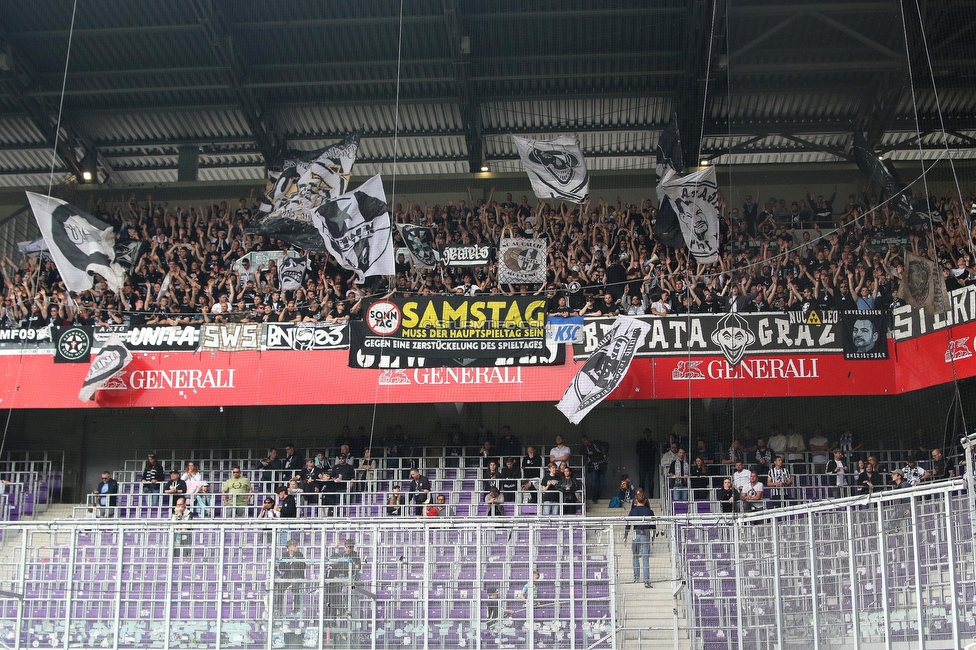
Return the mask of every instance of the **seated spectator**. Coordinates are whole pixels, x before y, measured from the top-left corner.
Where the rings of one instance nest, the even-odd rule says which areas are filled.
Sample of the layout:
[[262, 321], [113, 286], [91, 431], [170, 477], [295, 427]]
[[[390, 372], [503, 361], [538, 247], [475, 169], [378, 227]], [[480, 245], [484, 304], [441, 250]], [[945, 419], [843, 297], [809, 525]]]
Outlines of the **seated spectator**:
[[487, 506], [486, 516], [504, 516], [504, 509], [503, 505], [505, 500], [497, 487], [492, 487], [483, 500]]
[[921, 482], [926, 473], [925, 470], [918, 466], [914, 457], [910, 457], [906, 462], [906, 466], [901, 471], [903, 478], [909, 487], [915, 487]]
[[195, 515], [199, 518], [208, 518], [213, 516], [214, 502], [214, 496], [210, 491], [209, 483], [206, 481], [201, 481], [194, 497]]
[[922, 480], [943, 480], [948, 479], [956, 475], [955, 469], [952, 465], [944, 456], [941, 449], [936, 448], [931, 451], [932, 462], [931, 467], [924, 476]]
[[[174, 546], [173, 553], [174, 557], [182, 557], [189, 556], [192, 552], [191, 546], [192, 542], [192, 534], [181, 529], [177, 528], [174, 534]], [[193, 512], [187, 507], [186, 498], [181, 496], [175, 502], [170, 519], [173, 521], [190, 521], [193, 517]]]
[[392, 492], [387, 499], [386, 504], [386, 514], [390, 516], [399, 516], [403, 514], [404, 496], [400, 491], [400, 487], [397, 485], [393, 485]]
[[290, 492], [287, 486], [281, 485], [277, 490], [277, 502], [275, 506], [280, 518], [296, 518], [298, 517], [296, 496]]
[[875, 470], [873, 465], [870, 460], [865, 465], [864, 469], [857, 477], [858, 494], [864, 495], [872, 493], [875, 488], [879, 488], [884, 485], [880, 476]]
[[620, 499], [622, 503], [630, 503], [633, 501], [636, 491], [636, 489], [631, 480], [628, 474], [622, 474], [621, 477], [620, 483], [617, 495]]

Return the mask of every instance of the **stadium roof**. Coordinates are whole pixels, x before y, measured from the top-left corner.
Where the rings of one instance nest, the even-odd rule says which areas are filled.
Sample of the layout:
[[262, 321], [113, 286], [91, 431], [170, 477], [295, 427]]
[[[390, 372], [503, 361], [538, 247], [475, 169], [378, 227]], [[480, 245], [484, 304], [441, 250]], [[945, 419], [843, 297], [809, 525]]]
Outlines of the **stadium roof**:
[[[0, 188], [47, 184], [59, 110], [62, 124], [54, 165], [58, 181], [97, 165], [98, 180], [115, 184], [177, 181], [182, 150], [185, 167], [199, 180], [260, 179], [285, 149], [317, 149], [360, 126], [365, 132], [356, 173], [390, 172], [395, 159], [399, 174], [467, 174], [487, 166], [498, 173], [519, 169], [510, 133], [537, 136], [578, 132], [591, 169], [640, 170], [653, 166], [652, 150], [668, 118], [677, 111], [689, 162], [701, 157], [719, 163], [848, 161], [852, 129], [861, 127], [878, 150], [896, 159], [976, 156], [976, 15], [971, 0], [603, 0], [405, 0], [384, 0], [347, 3], [304, 0], [283, 3], [260, 0], [106, 0], [78, 3], [72, 32], [72, 0], [34, 0], [0, 6]], [[916, 138], [915, 104], [923, 137]], [[943, 141], [938, 105], [949, 137]]]

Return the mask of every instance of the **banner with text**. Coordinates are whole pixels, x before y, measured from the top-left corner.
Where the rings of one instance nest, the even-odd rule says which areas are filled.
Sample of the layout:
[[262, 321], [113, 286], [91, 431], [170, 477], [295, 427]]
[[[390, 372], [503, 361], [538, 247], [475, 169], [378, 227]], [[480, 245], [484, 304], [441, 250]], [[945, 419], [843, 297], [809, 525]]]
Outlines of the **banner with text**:
[[349, 330], [348, 323], [266, 323], [265, 328], [264, 350], [325, 350], [349, 347]]
[[[377, 300], [367, 307], [363, 322], [351, 322], [352, 329], [360, 328], [360, 351], [370, 354], [380, 353], [395, 356], [466, 358], [487, 357], [492, 358], [543, 354], [545, 349], [545, 300], [527, 296], [481, 296], [475, 297], [453, 296], [414, 297]], [[356, 355], [357, 347], [350, 348], [350, 355]]]
[[[666, 317], [641, 316], [637, 318], [649, 323], [651, 330], [637, 350], [636, 356], [722, 355], [733, 367], [749, 354], [838, 353], [844, 352], [843, 332], [837, 311], [820, 311], [817, 318], [804, 317], [801, 312], [769, 313], [731, 313], [719, 315], [702, 315]], [[574, 345], [574, 357], [578, 359], [588, 357], [614, 325], [615, 319], [611, 318], [587, 319], [582, 328], [583, 343]]]
[[444, 246], [440, 254], [440, 259], [445, 267], [487, 266], [490, 262], [491, 256], [491, 247], [487, 245], [473, 244], [471, 245], [448, 245]]
[[233, 352], [247, 350], [260, 350], [262, 325], [258, 323], [206, 323], [201, 326], [200, 339], [200, 352], [220, 351]]
[[564, 364], [566, 357], [564, 345], [546, 340], [544, 349], [537, 353], [518, 356], [509, 356], [470, 358], [458, 358], [400, 355], [385, 351], [367, 351], [360, 338], [367, 329], [363, 328], [353, 327], [351, 331], [351, 340], [349, 360], [349, 367], [363, 369], [395, 369], [449, 367], [489, 367], [559, 365]]

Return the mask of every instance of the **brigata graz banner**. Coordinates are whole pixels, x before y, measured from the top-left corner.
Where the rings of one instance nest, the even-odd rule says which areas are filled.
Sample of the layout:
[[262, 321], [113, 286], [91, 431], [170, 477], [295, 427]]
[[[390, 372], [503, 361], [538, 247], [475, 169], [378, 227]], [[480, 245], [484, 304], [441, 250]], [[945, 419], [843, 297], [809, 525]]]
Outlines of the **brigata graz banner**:
[[[636, 357], [655, 356], [708, 355], [724, 357], [733, 367], [749, 354], [843, 353], [843, 334], [838, 311], [820, 311], [805, 315], [800, 312], [774, 313], [732, 313], [716, 315], [671, 316], [667, 317], [642, 316], [637, 318], [650, 324], [651, 330], [636, 353]], [[587, 319], [582, 328], [583, 342], [574, 346], [574, 357], [578, 359], [587, 357], [595, 350], [603, 336], [613, 327], [615, 319], [611, 318]]]
[[[492, 358], [542, 354], [545, 349], [545, 300], [529, 296], [441, 296], [381, 299], [366, 306], [364, 321], [351, 323], [359, 349], [366, 353], [383, 353], [394, 356], [469, 358], [487, 357]], [[351, 348], [350, 355], [356, 354], [358, 348]]]

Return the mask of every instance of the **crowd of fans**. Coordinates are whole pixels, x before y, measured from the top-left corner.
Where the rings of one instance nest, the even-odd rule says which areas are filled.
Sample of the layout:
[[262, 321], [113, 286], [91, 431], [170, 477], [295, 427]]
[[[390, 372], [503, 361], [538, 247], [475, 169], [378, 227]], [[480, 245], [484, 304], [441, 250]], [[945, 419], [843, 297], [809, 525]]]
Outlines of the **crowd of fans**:
[[95, 215], [114, 226], [118, 242], [145, 241], [142, 257], [130, 268], [123, 291], [116, 294], [99, 281], [93, 290], [70, 296], [52, 262], [26, 255], [18, 264], [6, 256], [0, 264], [5, 283], [0, 326], [38, 328], [51, 324], [187, 324], [196, 322], [341, 321], [359, 317], [363, 297], [391, 291], [426, 294], [545, 294], [551, 313], [587, 315], [713, 313], [735, 310], [885, 309], [903, 304], [898, 287], [904, 272], [903, 248], [940, 262], [949, 291], [974, 281], [976, 266], [969, 216], [975, 205], [972, 198], [914, 196], [917, 213], [907, 220], [873, 197], [850, 195], [843, 206], [835, 205], [835, 194], [759, 201], [747, 195], [735, 206], [721, 199], [720, 258], [716, 264], [699, 265], [684, 248], [667, 248], [655, 239], [656, 212], [652, 201], [608, 203], [600, 197], [583, 206], [507, 196], [502, 200], [460, 200], [433, 206], [411, 202], [392, 206], [393, 220], [432, 227], [436, 246], [478, 244], [497, 247], [502, 236], [545, 237], [549, 243], [547, 281], [540, 285], [498, 285], [496, 259], [482, 267], [416, 269], [396, 232], [396, 278], [369, 278], [361, 286], [328, 255], [298, 252], [307, 265], [302, 287], [284, 292], [275, 259], [263, 264], [235, 263], [250, 252], [289, 250], [284, 242], [252, 232], [258, 219], [256, 209], [241, 198], [235, 207], [228, 204], [178, 207], [147, 200], [112, 207], [101, 203], [93, 208]]

